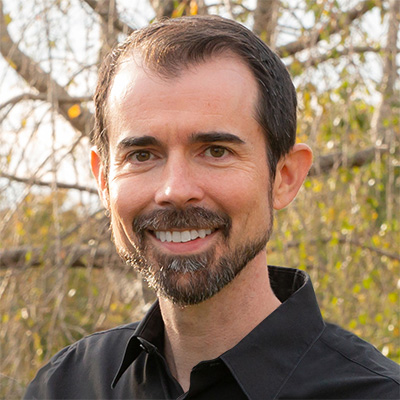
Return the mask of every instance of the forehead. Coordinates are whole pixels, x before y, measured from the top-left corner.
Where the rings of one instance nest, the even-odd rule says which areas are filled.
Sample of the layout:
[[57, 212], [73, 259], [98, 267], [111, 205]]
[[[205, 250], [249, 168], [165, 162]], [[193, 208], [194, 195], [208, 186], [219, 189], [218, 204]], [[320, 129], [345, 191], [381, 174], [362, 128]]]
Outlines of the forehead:
[[[248, 66], [241, 61], [238, 56], [229, 53], [214, 57], [181, 70], [179, 74], [171, 77], [161, 76], [146, 66], [138, 55], [130, 56], [121, 61], [110, 90], [107, 105], [107, 112], [109, 125], [110, 145], [114, 136], [124, 130], [137, 129], [152, 129], [151, 123], [158, 123], [170, 126], [182, 130], [192, 122], [192, 129], [204, 130], [203, 125], [211, 129], [213, 124], [233, 124], [238, 121], [237, 117], [254, 120], [255, 112], [255, 106], [258, 96], [258, 88], [254, 77]], [[215, 125], [215, 129], [224, 127]], [[139, 132], [144, 135], [150, 132]]]

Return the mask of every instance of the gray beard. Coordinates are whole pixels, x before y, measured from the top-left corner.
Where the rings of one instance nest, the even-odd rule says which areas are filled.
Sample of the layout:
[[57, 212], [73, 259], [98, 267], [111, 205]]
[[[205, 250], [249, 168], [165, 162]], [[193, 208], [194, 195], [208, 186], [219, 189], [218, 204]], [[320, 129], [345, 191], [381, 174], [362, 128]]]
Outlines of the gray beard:
[[[133, 222], [133, 228], [138, 236], [138, 243], [129, 251], [124, 247], [116, 248], [126, 263], [141, 273], [151, 288], [155, 290], [159, 296], [165, 297], [177, 305], [184, 306], [198, 304], [212, 297], [231, 282], [246, 266], [258, 254], [264, 249], [272, 232], [273, 218], [272, 207], [270, 211], [269, 225], [264, 233], [252, 240], [243, 239], [243, 243], [232, 250], [228, 245], [231, 223], [230, 218], [225, 215], [218, 215], [210, 211], [194, 207], [188, 210], [168, 210], [158, 211], [147, 216], [143, 216]], [[181, 228], [199, 226], [214, 226], [220, 229], [221, 223], [226, 225], [221, 229], [227, 249], [222, 256], [216, 258], [216, 249], [212, 248], [200, 254], [185, 256], [174, 256], [163, 254], [145, 245], [145, 232], [150, 225], [153, 229]], [[192, 222], [196, 219], [196, 225]]]

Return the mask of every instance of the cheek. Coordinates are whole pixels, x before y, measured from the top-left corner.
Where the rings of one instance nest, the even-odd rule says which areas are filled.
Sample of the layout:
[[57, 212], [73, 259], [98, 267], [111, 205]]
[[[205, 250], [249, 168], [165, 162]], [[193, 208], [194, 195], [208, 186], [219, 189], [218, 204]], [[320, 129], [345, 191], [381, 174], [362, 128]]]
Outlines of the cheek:
[[112, 183], [109, 190], [111, 207], [116, 217], [126, 223], [131, 223], [133, 218], [145, 208], [149, 204], [151, 197], [148, 189], [144, 189], [143, 186], [129, 179], [125, 179], [121, 181]]
[[261, 226], [270, 220], [270, 210], [271, 206], [269, 196], [269, 186], [257, 179], [251, 180], [247, 179], [245, 180], [233, 179], [229, 182], [225, 182], [219, 185], [219, 204], [223, 207], [225, 212], [232, 217], [234, 226], [236, 221], [239, 229], [243, 229], [248, 224], [256, 226]]

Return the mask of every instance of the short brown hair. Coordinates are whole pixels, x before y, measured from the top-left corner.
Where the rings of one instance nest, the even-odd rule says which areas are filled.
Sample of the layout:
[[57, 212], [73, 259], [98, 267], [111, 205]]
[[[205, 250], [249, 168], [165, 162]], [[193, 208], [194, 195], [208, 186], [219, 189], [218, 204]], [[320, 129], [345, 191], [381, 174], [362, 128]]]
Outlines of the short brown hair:
[[271, 176], [275, 177], [276, 165], [280, 158], [288, 153], [295, 143], [296, 133], [296, 109], [297, 105], [296, 92], [286, 67], [277, 55], [260, 39], [247, 28], [234, 21], [215, 16], [196, 16], [165, 20], [133, 32], [125, 41], [117, 46], [105, 59], [100, 69], [98, 82], [94, 98], [95, 106], [95, 126], [91, 139], [93, 144], [97, 146], [103, 161], [108, 170], [109, 144], [106, 120], [106, 107], [110, 88], [119, 65], [126, 55], [130, 54], [134, 51], [139, 53], [147, 67], [166, 78], [173, 78], [190, 66], [205, 61], [213, 56], [228, 52], [235, 54], [248, 66], [256, 80], [259, 90], [259, 98], [256, 107], [256, 117], [265, 134], [269, 167]]

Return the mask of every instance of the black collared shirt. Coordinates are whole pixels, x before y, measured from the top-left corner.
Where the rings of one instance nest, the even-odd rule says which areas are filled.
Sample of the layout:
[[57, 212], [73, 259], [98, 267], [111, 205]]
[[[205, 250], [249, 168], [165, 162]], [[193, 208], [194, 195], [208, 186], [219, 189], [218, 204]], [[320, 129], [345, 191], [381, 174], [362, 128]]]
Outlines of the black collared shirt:
[[201, 362], [192, 369], [190, 380], [190, 390], [185, 393], [170, 372], [163, 355], [164, 328], [158, 303], [154, 304], [139, 324], [131, 324], [91, 335], [62, 350], [44, 367], [40, 370], [25, 394], [26, 399], [216, 399], [249, 399], [253, 400], [268, 399], [400, 399], [400, 370], [398, 365], [385, 357], [371, 345], [352, 334], [322, 320], [311, 282], [307, 274], [301, 271], [287, 268], [269, 267], [271, 286], [282, 304], [234, 347], [215, 359]]

